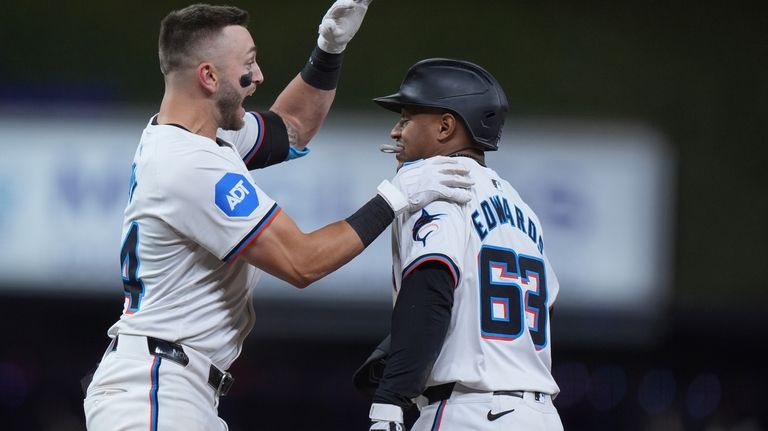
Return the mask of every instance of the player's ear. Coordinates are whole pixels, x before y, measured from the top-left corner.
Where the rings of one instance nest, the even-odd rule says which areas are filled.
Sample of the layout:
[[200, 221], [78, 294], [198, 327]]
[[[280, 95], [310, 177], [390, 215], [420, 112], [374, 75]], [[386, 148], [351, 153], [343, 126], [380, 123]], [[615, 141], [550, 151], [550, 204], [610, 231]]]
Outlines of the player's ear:
[[444, 142], [450, 139], [457, 131], [457, 120], [455, 116], [451, 113], [446, 112], [442, 114], [439, 120], [439, 126], [438, 139], [440, 142]]
[[219, 83], [219, 79], [218, 72], [215, 66], [211, 63], [201, 63], [196, 69], [196, 77], [199, 83], [208, 93], [212, 93], [216, 91], [218, 87]]

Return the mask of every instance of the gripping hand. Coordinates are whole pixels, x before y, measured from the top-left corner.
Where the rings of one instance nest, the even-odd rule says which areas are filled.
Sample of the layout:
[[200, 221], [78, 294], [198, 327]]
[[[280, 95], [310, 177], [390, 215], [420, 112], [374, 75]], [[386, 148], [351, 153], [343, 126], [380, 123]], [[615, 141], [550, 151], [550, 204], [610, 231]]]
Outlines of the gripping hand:
[[317, 46], [327, 53], [336, 54], [343, 52], [360, 27], [367, 10], [368, 6], [372, 0], [337, 0], [329, 9], [324, 16], [319, 26]]
[[455, 159], [442, 156], [437, 156], [405, 165], [398, 172], [393, 180], [394, 184], [385, 180], [378, 187], [379, 194], [389, 203], [396, 215], [406, 212], [411, 213], [416, 212], [435, 200], [444, 200], [462, 204], [469, 202], [472, 196], [469, 188], [475, 183], [468, 177], [469, 171]]
[[371, 422], [371, 426], [368, 431], [404, 431], [403, 420], [403, 413], [401, 407], [395, 405], [389, 404], [374, 403], [371, 407], [369, 415]]

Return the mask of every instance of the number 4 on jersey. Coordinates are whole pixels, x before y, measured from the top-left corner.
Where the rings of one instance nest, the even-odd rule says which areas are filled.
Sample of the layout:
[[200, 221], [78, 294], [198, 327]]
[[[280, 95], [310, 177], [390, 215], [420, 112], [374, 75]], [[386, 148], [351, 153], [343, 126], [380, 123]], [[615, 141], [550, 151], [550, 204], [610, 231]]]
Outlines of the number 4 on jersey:
[[482, 338], [509, 341], [518, 339], [527, 327], [537, 351], [547, 346], [548, 304], [546, 274], [543, 259], [524, 255], [518, 256], [514, 250], [487, 246], [483, 246], [479, 256], [481, 332]]
[[133, 314], [139, 310], [141, 300], [144, 294], [144, 283], [138, 276], [140, 261], [138, 254], [138, 249], [139, 227], [136, 222], [132, 222], [122, 246], [120, 256], [122, 277], [125, 294], [124, 314]]

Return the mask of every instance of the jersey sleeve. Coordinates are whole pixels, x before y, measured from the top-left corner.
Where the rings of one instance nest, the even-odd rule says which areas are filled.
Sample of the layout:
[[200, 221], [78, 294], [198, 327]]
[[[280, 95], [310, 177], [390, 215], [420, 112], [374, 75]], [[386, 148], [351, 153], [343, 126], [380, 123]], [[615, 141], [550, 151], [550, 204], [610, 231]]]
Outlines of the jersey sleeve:
[[548, 295], [548, 300], [551, 307], [555, 303], [559, 292], [559, 281], [553, 268], [546, 254], [543, 254], [543, 257], [545, 264]]
[[203, 247], [223, 261], [232, 260], [272, 222], [280, 210], [276, 202], [254, 184], [249, 172], [240, 164], [213, 151], [195, 151], [181, 155], [172, 166], [162, 170], [159, 176], [161, 217], [167, 223], [186, 237]]
[[[537, 216], [533, 215], [535, 225], [538, 226], [540, 238], [539, 246], [538, 249], [544, 262], [547, 282], [548, 299], [550, 306], [554, 305], [559, 292], [559, 281], [548, 257], [544, 246], [545, 242], [544, 228]], [[527, 210], [530, 214], [534, 213], [529, 207]]]
[[399, 235], [399, 254], [402, 267], [401, 279], [405, 279], [410, 273], [426, 262], [442, 262], [449, 270], [453, 279], [454, 288], [458, 285], [462, 271], [463, 253], [467, 246], [466, 223], [463, 222], [463, 213], [460, 206], [442, 201], [435, 201], [420, 211], [410, 215], [401, 225]]
[[245, 125], [242, 129], [235, 131], [219, 129], [216, 133], [218, 137], [232, 143], [237, 149], [243, 161], [249, 170], [259, 169], [288, 160], [290, 148], [286, 126], [281, 117], [272, 111], [266, 112], [247, 112], [243, 118]]

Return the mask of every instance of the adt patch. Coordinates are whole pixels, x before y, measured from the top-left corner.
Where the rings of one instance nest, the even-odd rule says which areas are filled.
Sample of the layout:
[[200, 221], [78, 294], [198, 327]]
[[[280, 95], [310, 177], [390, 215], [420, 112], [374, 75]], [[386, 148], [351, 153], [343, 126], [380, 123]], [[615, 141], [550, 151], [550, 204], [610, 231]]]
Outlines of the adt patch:
[[224, 213], [231, 217], [248, 217], [259, 205], [259, 200], [255, 189], [251, 183], [246, 179], [244, 175], [237, 173], [227, 173], [217, 183], [215, 189], [215, 203]]

